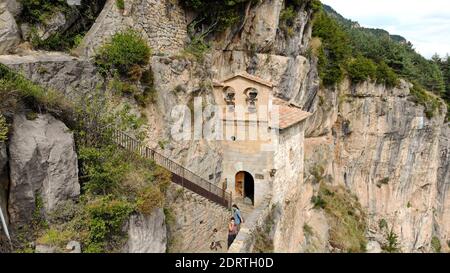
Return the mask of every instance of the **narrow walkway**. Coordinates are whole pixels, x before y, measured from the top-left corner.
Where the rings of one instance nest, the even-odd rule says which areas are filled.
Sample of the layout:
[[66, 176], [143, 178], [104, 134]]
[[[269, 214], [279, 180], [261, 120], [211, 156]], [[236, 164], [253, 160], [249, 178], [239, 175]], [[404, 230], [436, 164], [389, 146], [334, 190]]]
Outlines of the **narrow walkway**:
[[251, 250], [249, 245], [253, 240], [253, 234], [257, 225], [261, 223], [264, 217], [264, 213], [269, 205], [271, 199], [271, 195], [267, 195], [261, 203], [256, 207], [251, 206], [238, 201], [236, 201], [236, 205], [240, 208], [245, 222], [241, 226], [239, 233], [233, 243], [228, 250], [228, 253], [247, 253]]

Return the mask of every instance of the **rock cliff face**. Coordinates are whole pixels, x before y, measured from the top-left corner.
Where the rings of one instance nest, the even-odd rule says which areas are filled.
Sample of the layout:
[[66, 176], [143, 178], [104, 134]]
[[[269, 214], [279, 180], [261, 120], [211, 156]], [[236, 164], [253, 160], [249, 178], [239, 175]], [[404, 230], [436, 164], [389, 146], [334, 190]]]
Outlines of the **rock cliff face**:
[[165, 216], [162, 209], [155, 209], [153, 213], [148, 216], [139, 214], [133, 215], [130, 217], [128, 225], [128, 241], [123, 251], [127, 253], [166, 253], [167, 238], [167, 234], [165, 222]]
[[33, 213], [40, 203], [45, 213], [52, 211], [60, 202], [77, 197], [80, 192], [80, 186], [78, 182], [78, 175], [77, 156], [75, 152], [73, 135], [63, 123], [48, 115], [38, 115], [35, 120], [29, 120], [23, 115], [15, 115], [9, 147], [10, 185], [8, 207], [11, 222], [16, 228], [20, 224], [28, 223], [31, 219]]
[[[310, 127], [316, 129], [309, 131], [311, 148], [305, 157], [309, 161], [310, 171], [314, 165], [322, 165], [324, 170], [333, 177], [333, 183], [344, 185], [357, 195], [361, 204], [368, 212], [369, 230], [368, 237], [377, 238], [379, 220], [384, 219], [400, 237], [402, 251], [430, 251], [430, 244], [434, 231], [435, 217], [440, 217], [436, 210], [439, 205], [436, 201], [438, 194], [444, 196], [446, 192], [444, 185], [448, 184], [445, 178], [447, 167], [441, 165], [446, 156], [446, 145], [445, 141], [444, 108], [440, 109], [440, 114], [428, 120], [423, 113], [423, 107], [416, 105], [408, 99], [410, 85], [403, 83], [400, 88], [387, 89], [383, 86], [368, 83], [352, 86], [347, 82], [341, 85], [339, 91], [322, 90], [322, 95], [328, 97], [323, 105], [319, 106], [310, 122]], [[320, 154], [325, 158], [332, 159], [326, 161], [317, 159], [316, 154]], [[441, 202], [444, 211], [445, 196]]]

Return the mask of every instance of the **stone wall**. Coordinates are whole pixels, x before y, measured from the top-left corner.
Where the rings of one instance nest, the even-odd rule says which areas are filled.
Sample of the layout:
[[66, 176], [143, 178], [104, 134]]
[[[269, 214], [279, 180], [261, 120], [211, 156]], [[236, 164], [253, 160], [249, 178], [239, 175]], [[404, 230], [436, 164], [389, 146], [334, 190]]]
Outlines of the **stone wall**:
[[285, 130], [281, 131], [278, 146], [274, 155], [274, 164], [276, 172], [273, 182], [272, 194], [273, 194], [271, 203], [275, 208], [274, 219], [275, 223], [273, 239], [274, 247], [274, 252], [298, 252], [301, 240], [303, 239], [303, 223], [305, 218], [304, 214], [310, 206], [310, 198], [308, 198], [308, 187], [304, 184], [303, 177], [304, 146], [304, 129], [305, 123], [304, 121]]
[[165, 216], [169, 226], [168, 249], [169, 252], [193, 252], [198, 253], [211, 252], [209, 247], [212, 241], [213, 231], [216, 227], [218, 231], [216, 239], [221, 241], [222, 248], [219, 252], [225, 252], [227, 247], [227, 228], [231, 212], [223, 207], [177, 185], [172, 185], [169, 198], [167, 202], [171, 216]]
[[103, 10], [90, 30], [84, 38], [81, 44], [75, 51], [78, 55], [83, 56], [92, 57], [100, 46], [111, 38], [117, 32], [131, 28], [141, 33], [143, 37], [147, 40], [154, 53], [173, 53], [183, 49], [187, 38], [187, 25], [184, 11], [176, 1], [164, 0], [137, 0], [125, 1], [126, 6], [124, 11], [118, 9], [115, 0], [108, 0], [104, 6]]

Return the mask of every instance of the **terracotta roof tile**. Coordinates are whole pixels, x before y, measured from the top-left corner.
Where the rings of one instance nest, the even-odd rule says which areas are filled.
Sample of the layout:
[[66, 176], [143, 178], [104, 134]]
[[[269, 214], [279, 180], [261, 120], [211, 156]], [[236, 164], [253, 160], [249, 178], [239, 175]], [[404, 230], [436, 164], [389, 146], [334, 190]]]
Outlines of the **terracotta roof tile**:
[[297, 107], [289, 104], [288, 102], [277, 98], [273, 98], [273, 104], [278, 106], [279, 108], [279, 123], [277, 127], [274, 123], [271, 127], [278, 128], [281, 130], [288, 128], [304, 120], [313, 114], [310, 113], [305, 111], [304, 111]]

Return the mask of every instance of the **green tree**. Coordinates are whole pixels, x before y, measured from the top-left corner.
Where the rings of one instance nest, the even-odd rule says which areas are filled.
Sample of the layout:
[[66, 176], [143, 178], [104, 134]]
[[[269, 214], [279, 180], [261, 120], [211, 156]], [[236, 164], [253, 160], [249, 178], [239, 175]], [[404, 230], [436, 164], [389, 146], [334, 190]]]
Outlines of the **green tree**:
[[377, 67], [375, 63], [371, 60], [360, 55], [359, 54], [356, 58], [352, 59], [348, 62], [347, 69], [348, 75], [350, 79], [351, 79], [353, 83], [359, 83], [368, 80], [375, 80], [376, 75], [377, 71]]

